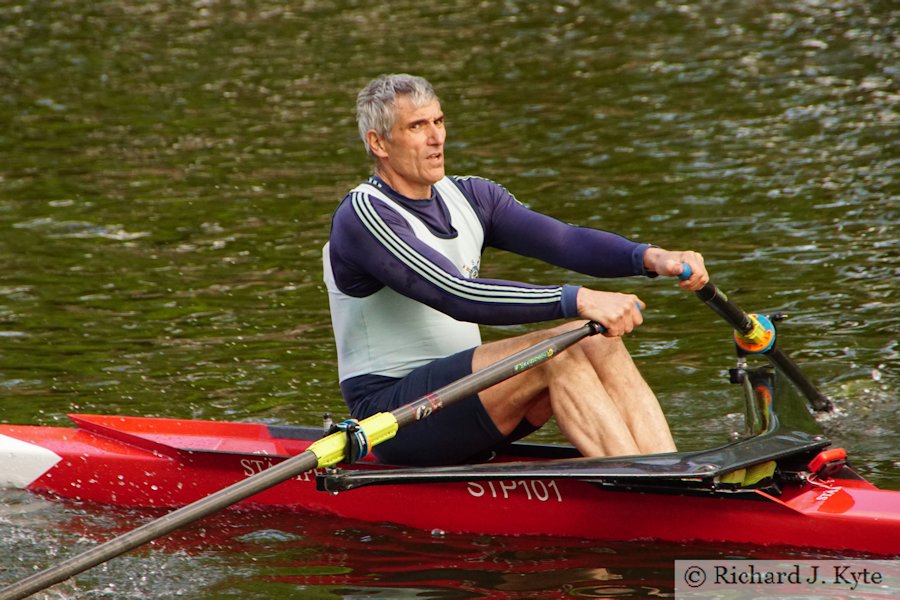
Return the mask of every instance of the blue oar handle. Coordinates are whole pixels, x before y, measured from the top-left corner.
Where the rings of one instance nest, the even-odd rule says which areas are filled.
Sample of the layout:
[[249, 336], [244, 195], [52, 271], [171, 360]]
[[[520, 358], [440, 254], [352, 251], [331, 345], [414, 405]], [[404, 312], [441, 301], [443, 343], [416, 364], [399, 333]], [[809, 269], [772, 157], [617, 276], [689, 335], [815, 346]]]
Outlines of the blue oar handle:
[[692, 270], [690, 266], [686, 263], [682, 263], [683, 267], [683, 271], [677, 277], [681, 280], [686, 280], [690, 278], [692, 274]]

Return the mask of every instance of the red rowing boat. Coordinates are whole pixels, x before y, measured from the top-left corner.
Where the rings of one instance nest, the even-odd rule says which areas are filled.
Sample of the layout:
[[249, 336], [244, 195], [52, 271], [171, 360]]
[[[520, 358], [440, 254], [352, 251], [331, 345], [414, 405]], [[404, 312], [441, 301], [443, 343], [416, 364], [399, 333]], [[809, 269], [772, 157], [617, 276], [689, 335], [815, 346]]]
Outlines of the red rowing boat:
[[[790, 408], [793, 390], [802, 394], [815, 411], [831, 410], [831, 403], [775, 343], [774, 317], [747, 314], [709, 282], [696, 295], [734, 327], [739, 365], [730, 371], [732, 382], [742, 386], [746, 407], [747, 437], [727, 445], [702, 451], [600, 459], [580, 457], [573, 447], [519, 443], [478, 463], [442, 468], [399, 468], [375, 463], [367, 448], [390, 439], [400, 427], [409, 426], [448, 405], [548, 359], [584, 337], [604, 331], [601, 324], [591, 323], [548, 339], [392, 411], [332, 429], [120, 416], [70, 415], [77, 428], [0, 425], [0, 484], [82, 501], [137, 507], [180, 507], [169, 514], [0, 590], [2, 600], [18, 600], [233, 504], [311, 511], [352, 519], [394, 523], [432, 531], [505, 535], [551, 535], [610, 541], [648, 540], [784, 546], [856, 552], [876, 556], [900, 556], [900, 492], [878, 489], [848, 465], [846, 452], [803, 426], [782, 424], [775, 407]], [[747, 368], [748, 355], [763, 355], [772, 366]], [[794, 419], [805, 411], [785, 410]]]
[[[821, 436], [782, 429], [773, 413], [765, 433], [707, 451], [605, 459], [584, 459], [568, 446], [515, 444], [505, 453], [480, 463], [441, 468], [399, 468], [375, 464], [371, 457], [334, 469], [301, 475], [243, 501], [242, 507], [271, 507], [325, 513], [349, 519], [396, 523], [426, 530], [496, 534], [540, 534], [603, 540], [699, 541], [846, 550], [881, 556], [900, 555], [900, 492], [879, 489], [859, 476], [846, 462], [846, 454]], [[323, 433], [321, 428], [119, 416], [70, 415], [77, 428], [0, 425], [0, 480], [4, 485], [60, 497], [107, 504], [140, 507], [175, 507], [189, 504], [306, 450]], [[771, 405], [770, 387], [756, 385], [756, 400]]]

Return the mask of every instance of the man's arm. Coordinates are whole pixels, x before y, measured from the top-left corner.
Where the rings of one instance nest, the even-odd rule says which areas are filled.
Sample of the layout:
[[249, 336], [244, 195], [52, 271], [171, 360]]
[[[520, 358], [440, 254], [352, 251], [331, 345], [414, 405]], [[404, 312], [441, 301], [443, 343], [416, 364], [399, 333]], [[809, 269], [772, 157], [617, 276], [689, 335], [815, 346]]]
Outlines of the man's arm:
[[457, 178], [457, 184], [475, 204], [486, 230], [486, 244], [594, 277], [607, 278], [652, 274], [644, 268], [644, 254], [650, 244], [635, 242], [615, 233], [567, 224], [554, 218], [527, 208], [503, 187], [482, 177]]
[[459, 320], [494, 325], [529, 323], [577, 316], [577, 286], [536, 286], [518, 282], [466, 277], [444, 256], [422, 242], [414, 235], [405, 219], [378, 199], [359, 194], [344, 200], [333, 218], [330, 249], [332, 268], [338, 287], [348, 295], [364, 298], [385, 286], [443, 312]]
[[[570, 225], [529, 209], [517, 201], [506, 189], [490, 180], [474, 178], [457, 178], [457, 183], [474, 203], [487, 232], [488, 244], [595, 277], [620, 277], [636, 275], [657, 276], [678, 276], [682, 271], [684, 263], [690, 265], [693, 273], [689, 279], [678, 284], [685, 289], [697, 291], [709, 280], [701, 254], [689, 251], [670, 251], [635, 242], [614, 233]], [[623, 335], [642, 323], [643, 303], [634, 295], [598, 291], [587, 288], [577, 288], [577, 316], [594, 320], [605, 325], [612, 336]]]

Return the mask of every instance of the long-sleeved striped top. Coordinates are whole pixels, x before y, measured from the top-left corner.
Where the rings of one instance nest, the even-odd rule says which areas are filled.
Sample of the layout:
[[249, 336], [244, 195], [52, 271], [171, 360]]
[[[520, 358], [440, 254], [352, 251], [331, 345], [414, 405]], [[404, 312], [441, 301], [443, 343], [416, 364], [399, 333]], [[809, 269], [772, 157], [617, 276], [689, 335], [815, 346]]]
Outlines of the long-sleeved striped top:
[[[424, 305], [456, 321], [492, 325], [518, 324], [577, 317], [576, 298], [579, 287], [570, 285], [540, 285], [479, 277], [480, 253], [487, 247], [498, 248], [595, 277], [620, 277], [645, 274], [643, 255], [648, 246], [609, 232], [570, 225], [525, 207], [502, 186], [479, 177], [447, 177], [434, 187], [431, 199], [409, 199], [397, 193], [376, 176], [347, 195], [334, 213], [330, 238], [324, 258], [338, 345], [339, 361], [352, 362], [347, 356], [363, 331], [370, 333], [379, 313], [370, 313], [365, 317], [336, 309], [335, 298], [364, 300], [380, 293], [398, 294], [385, 307], [412, 300], [411, 306]], [[418, 364], [379, 366], [380, 341], [369, 339], [363, 374], [356, 369], [344, 369], [340, 379], [371, 373], [398, 377]], [[389, 323], [379, 335], [393, 337], [384, 343], [406, 347], [407, 341], [421, 343], [421, 337], [447, 335], [447, 330], [405, 327], [403, 323]], [[455, 260], [435, 246], [471, 243], [473, 238], [481, 244], [470, 256]], [[439, 341], [429, 351], [438, 354], [455, 350]], [[338, 323], [336, 319], [365, 319], [367, 323]], [[438, 356], [419, 356], [412, 363], [432, 360]], [[343, 341], [338, 328], [344, 329]]]

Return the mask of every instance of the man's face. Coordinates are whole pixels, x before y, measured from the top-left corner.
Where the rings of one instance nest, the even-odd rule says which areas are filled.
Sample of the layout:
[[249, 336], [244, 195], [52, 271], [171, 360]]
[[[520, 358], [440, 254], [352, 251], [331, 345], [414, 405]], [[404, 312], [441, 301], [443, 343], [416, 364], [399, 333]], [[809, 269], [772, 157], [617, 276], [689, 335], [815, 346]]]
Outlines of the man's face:
[[[443, 113], [439, 102], [435, 101], [420, 107], [415, 107], [408, 98], [400, 96], [396, 101], [397, 118], [391, 132], [391, 139], [386, 139], [375, 136], [373, 150], [379, 159], [378, 175], [396, 190], [410, 198], [425, 198], [430, 197], [432, 185], [444, 177], [444, 144], [446, 137]], [[374, 132], [370, 132], [370, 145], [372, 142]]]

